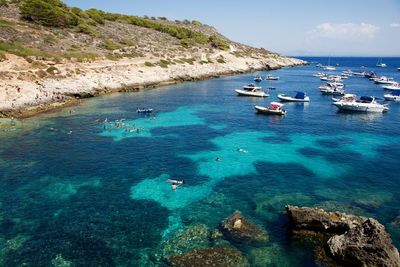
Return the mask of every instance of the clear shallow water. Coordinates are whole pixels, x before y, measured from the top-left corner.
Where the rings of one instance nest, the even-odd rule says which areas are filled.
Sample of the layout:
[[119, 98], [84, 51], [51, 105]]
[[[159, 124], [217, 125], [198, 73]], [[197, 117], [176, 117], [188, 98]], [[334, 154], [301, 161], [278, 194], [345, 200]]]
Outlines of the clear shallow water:
[[[281, 214], [286, 204], [315, 206], [375, 217], [386, 225], [396, 245], [400, 246], [400, 226], [395, 222], [400, 214], [399, 180], [400, 166], [399, 122], [400, 104], [390, 103], [390, 111], [386, 114], [345, 114], [336, 112], [336, 108], [330, 105], [330, 97], [319, 95], [318, 86], [322, 83], [311, 75], [320, 70], [311, 65], [274, 71], [282, 80], [275, 82], [262, 82], [261, 86], [275, 86], [270, 98], [260, 99], [237, 97], [233, 90], [251, 81], [256, 74], [266, 76], [267, 72], [261, 72], [183, 84], [135, 93], [117, 94], [84, 101], [69, 116], [69, 109], [15, 123], [3, 122], [0, 131], [0, 262], [4, 266], [27, 265], [36, 266], [57, 265], [65, 259], [79, 266], [143, 266], [155, 262], [164, 242], [179, 230], [192, 225], [205, 224], [211, 229], [236, 209], [269, 231], [270, 243], [263, 248], [240, 248], [253, 265], [290, 266], [313, 266], [313, 254], [308, 244], [289, 238], [285, 227], [286, 219]], [[288, 116], [284, 117], [255, 115], [253, 106], [266, 104], [276, 99], [276, 94], [282, 92], [292, 94], [297, 90], [306, 90], [312, 101], [308, 104], [287, 103]], [[384, 69], [375, 68], [376, 58], [331, 58], [331, 64], [340, 63], [338, 70], [351, 69], [358, 70], [360, 66], [400, 80], [400, 58], [383, 59], [389, 67]], [[384, 91], [366, 79], [353, 77], [346, 81], [347, 91], [356, 94], [382, 96]], [[100, 122], [106, 118], [111, 122], [122, 119], [131, 129], [106, 127]], [[157, 110], [155, 116], [146, 117], [135, 113], [136, 106], [147, 106]], [[168, 178], [185, 179], [185, 185], [172, 192], [167, 182]], [[327, 65], [328, 58], [306, 59]], [[242, 147], [247, 153], [237, 152]], [[139, 127], [141, 131], [129, 131]]]

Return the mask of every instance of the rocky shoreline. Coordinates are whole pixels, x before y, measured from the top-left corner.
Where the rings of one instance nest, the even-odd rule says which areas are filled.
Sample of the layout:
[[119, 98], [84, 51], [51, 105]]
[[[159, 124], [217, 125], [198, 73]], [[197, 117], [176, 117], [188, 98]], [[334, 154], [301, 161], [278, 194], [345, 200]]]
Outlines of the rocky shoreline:
[[[328, 212], [318, 208], [300, 207], [287, 205], [286, 210], [289, 222], [287, 229], [300, 238], [306, 240], [310, 238], [314, 240], [313, 245], [317, 264], [323, 266], [380, 266], [395, 267], [400, 266], [400, 259], [399, 254], [384, 226], [374, 219], [361, 216], [352, 215], [336, 211]], [[248, 220], [240, 211], [236, 211], [221, 222], [217, 228], [211, 230], [205, 225], [193, 225], [168, 238], [162, 245], [162, 252], [156, 262], [162, 262], [167, 266], [219, 266], [223, 267], [252, 266], [276, 266], [274, 261], [282, 255], [280, 250], [269, 243], [268, 233], [264, 228]]]
[[[0, 72], [1, 76], [0, 87], [4, 90], [0, 90], [0, 117], [13, 117], [20, 118], [32, 116], [38, 113], [55, 110], [66, 106], [75, 105], [81, 99], [118, 92], [128, 92], [135, 91], [145, 88], [151, 88], [174, 84], [186, 81], [203, 80], [227, 75], [231, 75], [260, 70], [270, 70], [306, 64], [303, 60], [278, 56], [266, 58], [238, 57], [228, 52], [219, 52], [213, 58], [224, 58], [224, 63], [200, 63], [171, 65], [166, 68], [146, 65], [148, 58], [136, 59], [125, 59], [118, 61], [100, 61], [89, 63], [61, 63], [55, 65], [51, 77], [42, 79], [29, 79], [29, 74], [34, 71], [27, 66], [20, 71], [17, 57], [8, 54], [8, 62], [11, 67], [7, 70], [3, 68]], [[21, 80], [21, 76], [28, 77]]]

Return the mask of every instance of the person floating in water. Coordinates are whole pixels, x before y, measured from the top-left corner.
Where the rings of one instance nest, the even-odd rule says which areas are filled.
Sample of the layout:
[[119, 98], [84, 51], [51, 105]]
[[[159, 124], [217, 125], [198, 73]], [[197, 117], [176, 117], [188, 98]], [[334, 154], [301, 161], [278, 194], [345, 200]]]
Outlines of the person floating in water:
[[238, 148], [237, 151], [240, 152], [244, 153], [248, 153], [248, 151], [242, 148]]
[[171, 189], [174, 190], [175, 190], [184, 183], [184, 180], [176, 180], [168, 179], [167, 182], [171, 183]]
[[215, 157], [217, 158], [214, 160], [219, 161], [222, 159], [220, 157]]

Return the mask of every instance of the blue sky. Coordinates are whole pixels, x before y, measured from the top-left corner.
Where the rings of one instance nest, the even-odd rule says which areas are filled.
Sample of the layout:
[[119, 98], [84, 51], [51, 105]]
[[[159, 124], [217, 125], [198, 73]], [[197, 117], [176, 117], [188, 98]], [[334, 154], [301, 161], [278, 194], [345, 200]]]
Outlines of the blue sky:
[[96, 8], [111, 12], [121, 13], [133, 15], [164, 16], [170, 19], [180, 19], [198, 20], [204, 23], [215, 26], [219, 31], [230, 39], [257, 47], [263, 47], [269, 50], [289, 55], [312, 55], [375, 56], [400, 56], [400, 0], [305, 0], [301, 1], [289, 0], [249, 0], [245, 1], [211, 0], [144, 0], [140, 1], [118, 0], [100, 0], [96, 1], [66, 0], [67, 5], [77, 6], [83, 9]]

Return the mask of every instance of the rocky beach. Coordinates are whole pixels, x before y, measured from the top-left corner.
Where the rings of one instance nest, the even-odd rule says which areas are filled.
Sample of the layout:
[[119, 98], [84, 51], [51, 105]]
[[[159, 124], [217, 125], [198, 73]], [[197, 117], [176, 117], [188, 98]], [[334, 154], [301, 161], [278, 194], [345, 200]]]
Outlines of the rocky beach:
[[[260, 70], [272, 70], [280, 68], [305, 64], [302, 60], [280, 56], [253, 58], [255, 57], [236, 57], [233, 53], [235, 49], [232, 45], [231, 52], [221, 52], [211, 55], [207, 55], [207, 59], [211, 61], [220, 58], [224, 58], [224, 63], [189, 63], [170, 65], [166, 68], [158, 66], [145, 66], [146, 62], [152, 61], [156, 62], [160, 59], [141, 58], [137, 59], [124, 59], [117, 61], [104, 60], [87, 63], [80, 63], [76, 62], [53, 64], [54, 69], [49, 78], [35, 79], [32, 74], [39, 70], [30, 69], [30, 64], [23, 59], [10, 55], [0, 64], [0, 73], [2, 78], [0, 82], [0, 117], [22, 117], [63, 106], [74, 102], [78, 99], [117, 92], [125, 92], [138, 90], [144, 88], [161, 86], [180, 82], [206, 79], [220, 76]], [[199, 58], [206, 57], [206, 54], [198, 54]]]

